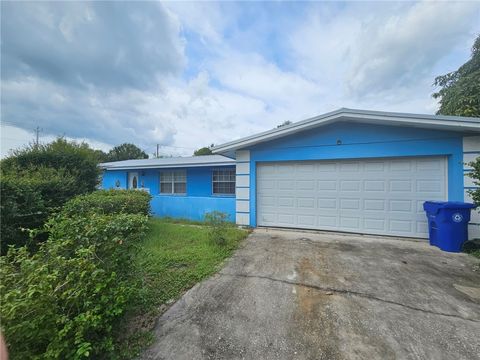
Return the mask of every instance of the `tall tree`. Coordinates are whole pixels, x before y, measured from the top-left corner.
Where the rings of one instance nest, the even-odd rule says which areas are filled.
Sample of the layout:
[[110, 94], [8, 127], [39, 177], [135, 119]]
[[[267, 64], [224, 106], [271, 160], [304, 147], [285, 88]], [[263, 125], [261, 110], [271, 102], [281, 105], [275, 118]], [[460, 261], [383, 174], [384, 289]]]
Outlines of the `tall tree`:
[[147, 159], [148, 155], [142, 150], [133, 144], [129, 143], [123, 143], [123, 144], [116, 146], [107, 153], [106, 157], [106, 161], [116, 161], [136, 159]]
[[211, 150], [214, 146], [214, 144], [211, 144], [210, 147], [203, 147], [196, 150], [195, 150], [193, 155], [196, 156], [208, 155], [212, 155], [213, 154]]
[[445, 115], [450, 115], [474, 117], [480, 117], [480, 34], [476, 39], [472, 47], [472, 53], [471, 58], [457, 70], [435, 78], [434, 85], [442, 88], [432, 95], [435, 99], [439, 99], [440, 107], [436, 114]]

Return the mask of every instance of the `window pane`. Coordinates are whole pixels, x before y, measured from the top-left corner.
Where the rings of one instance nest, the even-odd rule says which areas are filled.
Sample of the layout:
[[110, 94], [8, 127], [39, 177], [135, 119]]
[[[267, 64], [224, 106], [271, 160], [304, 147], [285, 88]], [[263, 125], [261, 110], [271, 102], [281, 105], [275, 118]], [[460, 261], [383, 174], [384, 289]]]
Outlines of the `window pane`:
[[160, 173], [160, 181], [163, 182], [171, 182], [173, 177], [173, 173], [168, 171], [165, 171]]
[[184, 182], [178, 182], [174, 183], [174, 193], [177, 194], [185, 194], [186, 192], [186, 183]]
[[161, 183], [160, 186], [160, 192], [162, 193], [166, 193], [171, 194], [172, 192], [172, 183], [170, 182], [166, 182], [168, 183]]
[[186, 172], [185, 170], [181, 170], [179, 171], [175, 171], [174, 176], [174, 181], [177, 182], [186, 182]]
[[213, 182], [213, 194], [235, 194], [235, 169], [217, 169], [219, 170], [214, 170], [212, 178]]

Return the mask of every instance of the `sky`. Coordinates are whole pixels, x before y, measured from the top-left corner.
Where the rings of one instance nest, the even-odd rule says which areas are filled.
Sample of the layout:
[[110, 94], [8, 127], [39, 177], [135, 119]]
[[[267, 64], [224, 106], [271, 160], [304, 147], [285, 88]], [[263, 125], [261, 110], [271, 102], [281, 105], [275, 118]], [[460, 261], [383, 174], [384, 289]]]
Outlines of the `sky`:
[[287, 120], [294, 122], [343, 107], [360, 109], [434, 114], [439, 104], [432, 98], [434, 77], [456, 69], [469, 59], [471, 47], [480, 30], [480, 2], [124, 2], [13, 2], [1, 1], [1, 157], [7, 156], [9, 149], [25, 146], [34, 139], [34, 129], [40, 127], [40, 142], [48, 142], [59, 136], [89, 143], [92, 147], [108, 151], [111, 147], [126, 142], [133, 143], [152, 155], [158, 143], [162, 155], [189, 156], [197, 148], [229, 141], [273, 128]]

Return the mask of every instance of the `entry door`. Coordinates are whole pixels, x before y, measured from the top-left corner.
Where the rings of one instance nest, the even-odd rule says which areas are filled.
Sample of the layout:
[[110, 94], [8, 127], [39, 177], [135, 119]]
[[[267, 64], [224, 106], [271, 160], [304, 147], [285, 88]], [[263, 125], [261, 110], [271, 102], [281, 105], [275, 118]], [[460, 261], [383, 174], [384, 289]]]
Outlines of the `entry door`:
[[447, 166], [445, 157], [426, 157], [424, 158], [409, 158], [358, 160], [262, 163], [257, 166], [257, 225], [264, 226], [315, 229], [341, 231], [371, 234], [381, 234], [411, 237], [428, 237], [426, 218], [422, 207], [424, 200], [447, 200]]
[[138, 187], [138, 180], [139, 182], [138, 176], [138, 172], [129, 172], [128, 175], [128, 188], [131, 189], [137, 189]]

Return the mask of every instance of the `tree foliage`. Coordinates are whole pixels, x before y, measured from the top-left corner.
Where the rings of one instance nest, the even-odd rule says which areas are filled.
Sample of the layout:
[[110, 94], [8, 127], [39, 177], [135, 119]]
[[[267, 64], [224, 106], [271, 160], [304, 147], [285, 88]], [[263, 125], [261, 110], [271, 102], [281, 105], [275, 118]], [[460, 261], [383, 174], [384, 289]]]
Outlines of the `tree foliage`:
[[440, 107], [436, 114], [447, 115], [475, 117], [480, 117], [480, 34], [476, 39], [472, 48], [472, 54], [471, 59], [461, 66], [458, 70], [436, 77], [434, 84], [442, 89], [432, 95], [435, 99], [439, 99]]
[[477, 157], [474, 161], [469, 164], [472, 168], [472, 169], [471, 173], [470, 171], [467, 176], [471, 177], [473, 179], [473, 183], [478, 187], [474, 190], [470, 190], [469, 192], [473, 199], [474, 203], [480, 206], [480, 157]]
[[108, 358], [108, 354], [114, 349], [113, 335], [116, 322], [125, 310], [136, 289], [134, 261], [136, 250], [146, 228], [147, 216], [139, 214], [116, 214], [110, 215], [90, 214], [86, 216], [79, 215], [71, 217], [61, 215], [53, 218], [48, 224], [50, 236], [32, 256], [25, 247], [10, 250], [7, 255], [0, 258], [0, 293], [2, 326], [12, 359], [59, 359]]
[[213, 144], [209, 147], [203, 147], [196, 150], [195, 150], [193, 155], [196, 156], [208, 155], [212, 155], [213, 154], [211, 150], [211, 149], [214, 145]]
[[70, 142], [62, 138], [58, 139], [49, 144], [31, 145], [25, 148], [13, 151], [11, 155], [0, 162], [1, 186], [1, 220], [0, 229], [2, 238], [1, 247], [2, 255], [8, 245], [21, 246], [29, 242], [30, 250], [35, 249], [35, 242], [44, 240], [42, 234], [30, 239], [28, 229], [33, 230], [42, 226], [51, 213], [56, 211], [69, 199], [77, 195], [91, 192], [95, 189], [98, 182], [99, 170], [97, 165], [100, 160], [99, 153], [84, 143]]
[[[58, 138], [49, 144], [30, 145], [22, 149], [14, 150], [10, 156], [1, 161], [1, 170], [2, 174], [15, 174], [20, 177], [43, 177], [37, 172], [48, 171], [42, 169], [49, 169], [53, 172], [57, 171], [70, 176], [74, 179], [74, 185], [75, 189], [73, 195], [86, 193], [94, 190], [98, 182], [99, 171], [97, 164], [101, 161], [101, 157], [98, 151], [92, 149], [85, 143], [72, 142], [62, 138]], [[62, 191], [57, 188], [50, 191]]]
[[135, 145], [130, 143], [123, 143], [123, 144], [116, 146], [112, 149], [106, 154], [105, 161], [111, 162], [114, 161], [128, 160], [137, 159], [147, 159], [149, 155]]

